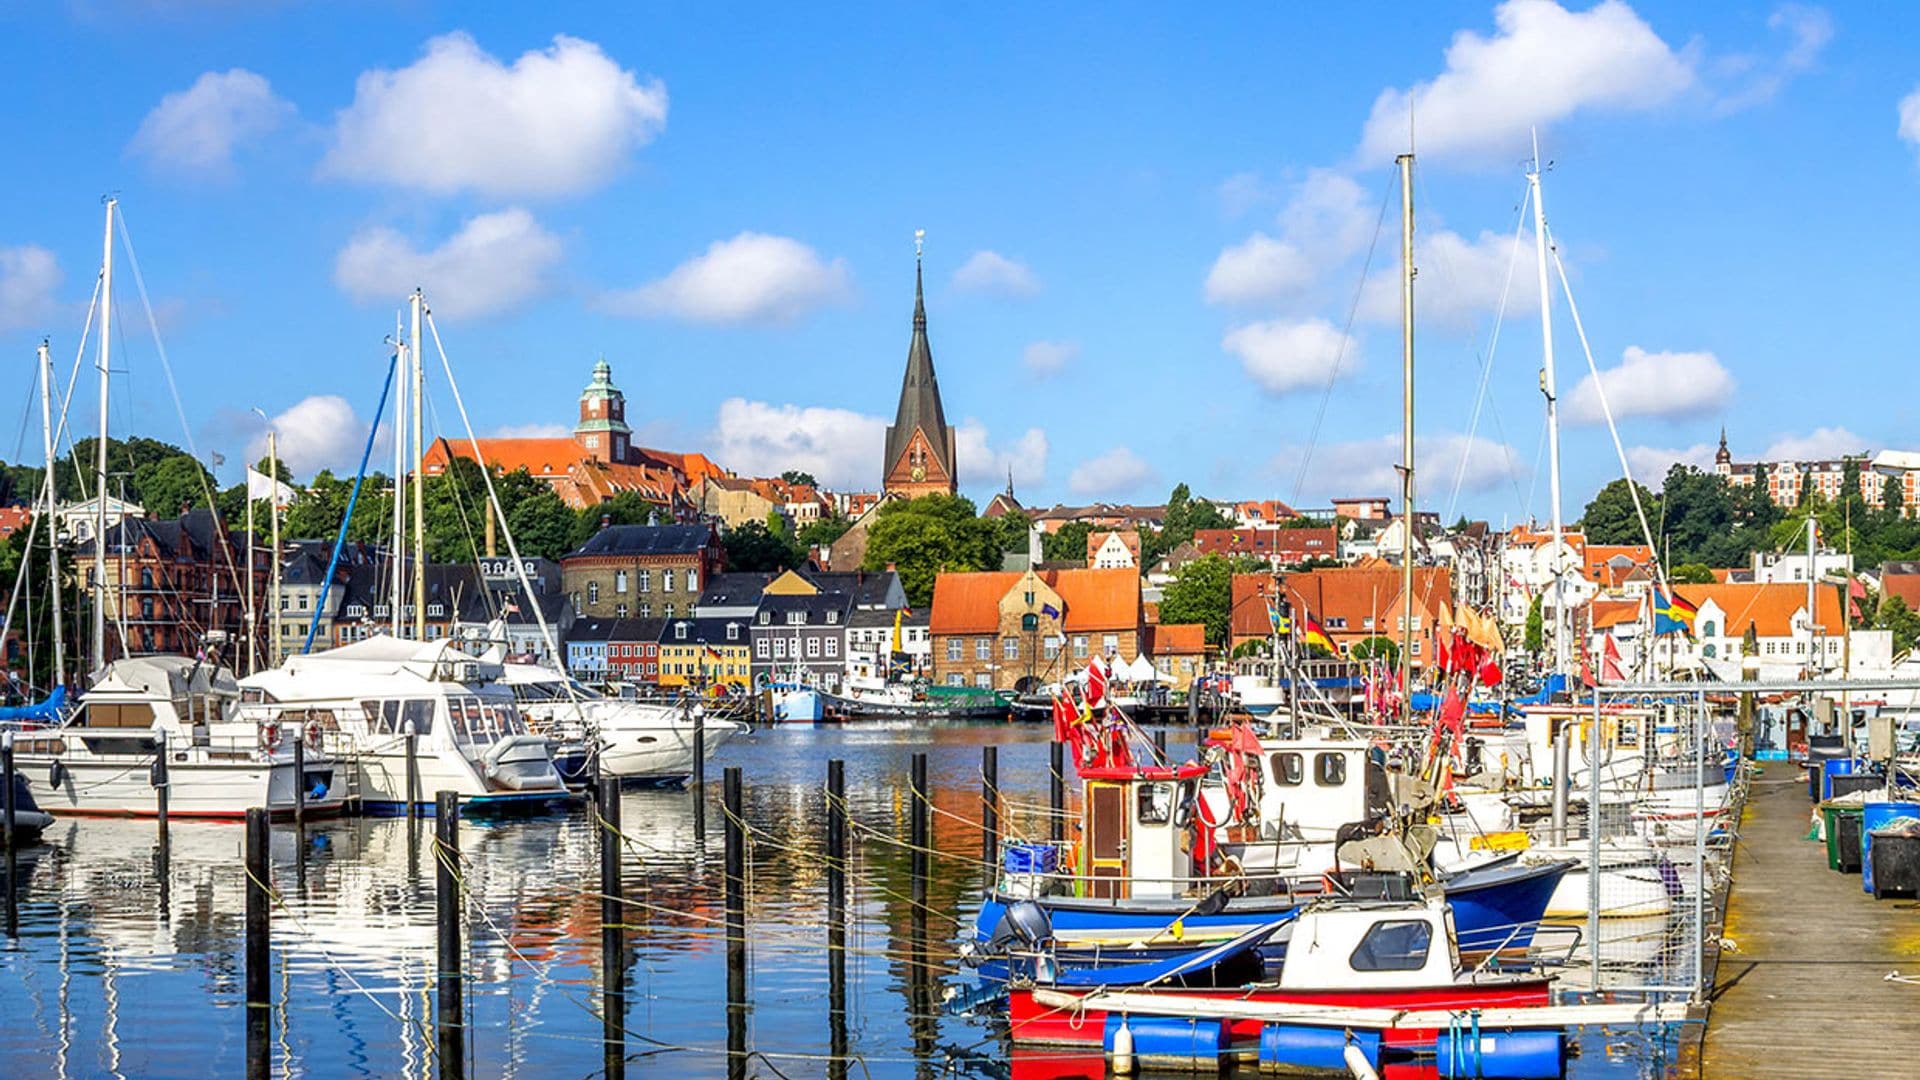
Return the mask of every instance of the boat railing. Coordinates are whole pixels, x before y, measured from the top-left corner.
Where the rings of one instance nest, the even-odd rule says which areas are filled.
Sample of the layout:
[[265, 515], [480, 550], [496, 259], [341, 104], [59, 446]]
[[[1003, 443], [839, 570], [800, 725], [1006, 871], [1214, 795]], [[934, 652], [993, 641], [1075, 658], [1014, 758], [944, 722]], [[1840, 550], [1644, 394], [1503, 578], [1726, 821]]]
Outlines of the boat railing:
[[[1289, 867], [1269, 870], [1237, 868], [1228, 873], [1161, 876], [1083, 872], [1077, 868], [1078, 849], [1074, 841], [1003, 839], [996, 875], [995, 894], [1012, 900], [1058, 895], [1098, 899], [1101, 891], [1123, 883], [1130, 892], [1142, 887], [1169, 887], [1172, 893], [1203, 899], [1221, 891], [1239, 895], [1316, 897], [1328, 891], [1320, 874], [1305, 876]], [[1051, 858], [1041, 853], [1051, 851]]]

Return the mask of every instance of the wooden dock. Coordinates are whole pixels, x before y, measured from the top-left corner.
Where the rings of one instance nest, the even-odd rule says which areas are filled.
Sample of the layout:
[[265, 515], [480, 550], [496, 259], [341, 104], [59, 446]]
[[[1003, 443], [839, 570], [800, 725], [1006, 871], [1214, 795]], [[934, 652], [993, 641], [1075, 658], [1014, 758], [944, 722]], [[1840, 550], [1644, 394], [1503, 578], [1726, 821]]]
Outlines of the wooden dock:
[[1920, 1075], [1920, 985], [1886, 981], [1891, 972], [1920, 979], [1920, 901], [1890, 899], [1877, 902], [1861, 889], [1859, 876], [1828, 870], [1823, 846], [1807, 839], [1811, 812], [1803, 769], [1776, 761], [1754, 780], [1741, 823], [1723, 934], [1732, 946], [1719, 956], [1712, 1004], [1701, 1052], [1701, 1076], [1720, 1078], [1773, 1076], [1861, 1078]]

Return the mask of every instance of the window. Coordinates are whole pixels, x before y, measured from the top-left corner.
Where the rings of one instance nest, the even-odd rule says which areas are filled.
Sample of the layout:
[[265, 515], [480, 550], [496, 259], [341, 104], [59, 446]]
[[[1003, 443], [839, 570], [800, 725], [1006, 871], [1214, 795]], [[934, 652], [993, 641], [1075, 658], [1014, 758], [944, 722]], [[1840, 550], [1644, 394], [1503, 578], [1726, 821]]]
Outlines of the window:
[[959, 662], [962, 658], [963, 641], [958, 638], [949, 638], [946, 642], [946, 659], [951, 662]]
[[639, 603], [636, 614], [638, 618], [650, 618], [651, 610], [650, 604], [644, 602], [640, 604]]
[[806, 613], [803, 611], [790, 611], [786, 613], [785, 621], [788, 626], [796, 626], [805, 625], [806, 621]]
[[828, 658], [837, 658], [839, 654], [839, 642], [838, 638], [829, 636], [825, 640], [825, 653]]
[[985, 672], [978, 672], [974, 678], [974, 684], [977, 689], [991, 689], [992, 682], [990, 673]]
[[1043, 654], [1045, 659], [1052, 660], [1058, 658], [1065, 640], [1059, 635], [1050, 635], [1045, 638], [1043, 645]]
[[674, 591], [674, 572], [672, 568], [667, 568], [662, 570], [662, 592], [670, 592]]
[[991, 659], [991, 638], [975, 638], [974, 647], [974, 658], [978, 661], [987, 661]]
[[663, 607], [663, 614], [665, 618], [670, 619], [674, 618], [676, 614], [674, 603], [668, 602]]
[[1707, 638], [1717, 637], [1717, 627], [1715, 621], [1709, 620], [1702, 623], [1701, 633], [1702, 637]]
[[806, 651], [808, 659], [818, 659], [820, 652], [820, 638], [811, 636], [806, 639]]
[[826, 618], [827, 625], [837, 625], [839, 621], [839, 613], [836, 611], [828, 611]]
[[777, 637], [773, 639], [773, 654], [775, 659], [785, 659], [786, 655], [786, 639], [782, 637]]
[[1088, 639], [1086, 635], [1074, 635], [1073, 640], [1073, 654], [1076, 659], [1085, 659], [1089, 656]]
[[1417, 638], [1411, 642], [1410, 655], [1418, 657], [1421, 653], [1421, 640]]
[[964, 676], [958, 673], [949, 673], [947, 680], [949, 686], [956, 687], [963, 687], [965, 684]]
[[651, 591], [651, 569], [642, 568], [637, 571], [636, 577], [637, 591], [641, 593], [647, 593]]
[[675, 625], [674, 630], [676, 640], [683, 641], [687, 639], [689, 631], [689, 626], [683, 622]]
[[1163, 825], [1171, 821], [1174, 799], [1175, 785], [1169, 782], [1151, 782], [1136, 784], [1136, 821], [1143, 825]]
[[1273, 754], [1270, 758], [1270, 771], [1274, 782], [1280, 786], [1299, 786], [1304, 780], [1304, 756], [1297, 752], [1282, 752]]
[[142, 568], [140, 572], [140, 587], [144, 589], [150, 589], [154, 588], [154, 579], [152, 570], [149, 568]]
[[769, 625], [771, 620], [771, 613], [767, 611], [761, 611], [758, 615], [758, 621], [761, 626]]
[[622, 594], [628, 592], [628, 573], [624, 570], [617, 570], [614, 579], [614, 592]]
[[1350, 958], [1350, 967], [1359, 972], [1417, 971], [1424, 967], [1431, 943], [1431, 927], [1427, 922], [1415, 920], [1380, 922], [1369, 929]]
[[1702, 655], [1706, 658], [1711, 659], [1716, 657], [1717, 653], [1717, 649], [1714, 644], [1710, 643], [1703, 646]]
[[698, 568], [688, 568], [684, 571], [685, 579], [685, 590], [691, 593], [697, 593], [699, 590]]
[[628, 613], [628, 607], [625, 603], [615, 604], [615, 616], [618, 618], [625, 618]]
[[1011, 661], [1018, 659], [1020, 654], [1018, 638], [1012, 637], [1002, 638], [1002, 659]]
[[599, 602], [600, 587], [598, 581], [589, 581], [587, 587], [588, 605], [597, 605]]
[[1347, 764], [1345, 755], [1337, 752], [1322, 752], [1315, 755], [1314, 769], [1316, 785], [1326, 787], [1336, 787], [1344, 784], [1347, 774]]
[[763, 638], [754, 642], [754, 652], [755, 656], [761, 659], [766, 659], [770, 654], [769, 639]]
[[740, 634], [740, 625], [735, 622], [728, 622], [726, 629], [726, 636], [728, 641], [738, 641]]
[[1105, 654], [1111, 656], [1117, 654], [1119, 649], [1119, 638], [1117, 634], [1105, 634], [1103, 637], [1103, 650]]

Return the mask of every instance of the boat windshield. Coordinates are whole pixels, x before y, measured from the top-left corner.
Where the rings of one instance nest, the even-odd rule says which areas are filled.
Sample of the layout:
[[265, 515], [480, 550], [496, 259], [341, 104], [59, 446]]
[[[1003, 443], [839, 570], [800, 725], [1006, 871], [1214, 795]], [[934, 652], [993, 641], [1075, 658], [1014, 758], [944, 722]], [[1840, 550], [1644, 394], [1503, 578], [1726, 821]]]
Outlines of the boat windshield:
[[464, 744], [489, 744], [502, 737], [527, 734], [527, 729], [517, 709], [512, 703], [469, 696], [447, 698], [450, 721], [456, 740]]
[[603, 696], [576, 680], [550, 680], [512, 684], [511, 688], [517, 701], [523, 703], [539, 703], [598, 700]]
[[406, 731], [406, 724], [410, 721], [416, 734], [422, 736], [432, 734], [434, 711], [432, 699], [387, 700], [366, 700], [361, 703], [368, 731], [380, 734], [403, 735]]

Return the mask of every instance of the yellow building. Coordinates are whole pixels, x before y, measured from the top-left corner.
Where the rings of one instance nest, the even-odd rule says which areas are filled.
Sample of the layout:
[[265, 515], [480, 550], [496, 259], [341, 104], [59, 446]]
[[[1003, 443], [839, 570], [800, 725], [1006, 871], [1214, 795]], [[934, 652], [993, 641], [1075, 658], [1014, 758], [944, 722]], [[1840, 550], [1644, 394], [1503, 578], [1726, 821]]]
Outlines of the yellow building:
[[746, 617], [697, 617], [666, 621], [659, 643], [659, 684], [664, 687], [702, 689], [718, 685], [745, 691], [751, 686], [749, 626]]

